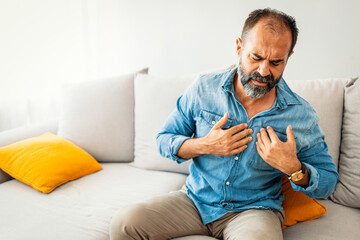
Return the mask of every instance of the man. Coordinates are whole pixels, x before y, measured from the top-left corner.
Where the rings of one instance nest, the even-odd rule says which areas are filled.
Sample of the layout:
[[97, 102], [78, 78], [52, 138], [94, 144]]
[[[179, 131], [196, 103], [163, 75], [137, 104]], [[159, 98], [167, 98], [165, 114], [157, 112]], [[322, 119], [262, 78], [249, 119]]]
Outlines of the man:
[[186, 184], [183, 189], [128, 208], [122, 215], [114, 217], [111, 233], [113, 239], [167, 239], [189, 235], [207, 235], [222, 239], [283, 239], [281, 228], [285, 217], [282, 210], [281, 179], [284, 174], [288, 175], [293, 188], [313, 198], [329, 197], [336, 185], [338, 174], [327, 149], [323, 134], [319, 127], [317, 115], [309, 104], [290, 90], [282, 77], [284, 69], [296, 43], [298, 31], [293, 18], [279, 11], [270, 9], [261, 9], [251, 12], [244, 25], [241, 37], [236, 40], [237, 52], [239, 63], [237, 67], [221, 73], [201, 75], [178, 100], [176, 108], [169, 117], [158, 135], [157, 140], [161, 155], [180, 163], [193, 158]]

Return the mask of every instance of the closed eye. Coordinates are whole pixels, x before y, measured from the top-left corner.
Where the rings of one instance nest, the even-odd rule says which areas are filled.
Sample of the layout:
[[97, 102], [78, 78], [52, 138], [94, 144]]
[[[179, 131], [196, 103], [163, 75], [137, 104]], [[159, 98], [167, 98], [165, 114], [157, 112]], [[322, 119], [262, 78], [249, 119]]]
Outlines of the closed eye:
[[258, 61], [263, 60], [263, 58], [257, 54], [256, 53], [252, 53], [252, 58], [254, 61]]
[[278, 59], [280, 60], [274, 60], [270, 61], [272, 65], [277, 66], [282, 62], [283, 62], [283, 59]]

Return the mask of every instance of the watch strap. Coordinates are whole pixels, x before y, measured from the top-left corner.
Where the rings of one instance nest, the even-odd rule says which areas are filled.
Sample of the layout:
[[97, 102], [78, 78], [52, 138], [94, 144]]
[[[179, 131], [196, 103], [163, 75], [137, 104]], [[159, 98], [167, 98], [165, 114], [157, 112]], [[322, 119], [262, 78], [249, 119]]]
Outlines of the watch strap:
[[297, 171], [293, 173], [290, 175], [285, 174], [289, 180], [291, 180], [291, 176], [294, 174], [299, 172], [300, 171], [304, 174], [306, 173], [306, 168], [305, 163], [304, 165], [301, 161], [301, 170]]

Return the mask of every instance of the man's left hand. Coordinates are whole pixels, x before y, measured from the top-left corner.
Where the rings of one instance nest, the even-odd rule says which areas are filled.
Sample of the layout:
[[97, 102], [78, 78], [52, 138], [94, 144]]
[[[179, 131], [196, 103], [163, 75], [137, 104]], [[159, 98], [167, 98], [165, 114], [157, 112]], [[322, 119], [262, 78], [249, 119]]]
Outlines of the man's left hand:
[[289, 125], [286, 130], [287, 136], [287, 141], [283, 142], [279, 139], [274, 130], [269, 126], [267, 128], [267, 132], [263, 127], [257, 135], [256, 147], [259, 154], [263, 160], [273, 167], [279, 170], [288, 175], [290, 175], [295, 172], [301, 169], [301, 164], [297, 157], [296, 150], [296, 143], [294, 134], [292, 130], [291, 125]]

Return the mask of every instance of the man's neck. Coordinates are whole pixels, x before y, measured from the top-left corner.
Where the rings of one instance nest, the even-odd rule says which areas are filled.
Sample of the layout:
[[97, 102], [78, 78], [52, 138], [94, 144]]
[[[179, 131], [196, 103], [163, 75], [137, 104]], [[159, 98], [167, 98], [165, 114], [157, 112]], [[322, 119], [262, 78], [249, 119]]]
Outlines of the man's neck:
[[249, 120], [250, 119], [255, 115], [259, 113], [270, 109], [273, 105], [275, 101], [276, 97], [276, 87], [275, 87], [270, 91], [262, 97], [258, 98], [252, 98], [248, 96], [247, 95], [245, 90], [239, 78], [238, 74], [235, 74], [233, 84], [235, 93], [238, 99], [244, 107], [248, 115]]

